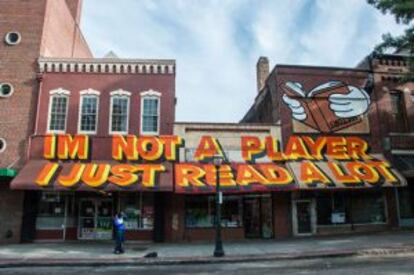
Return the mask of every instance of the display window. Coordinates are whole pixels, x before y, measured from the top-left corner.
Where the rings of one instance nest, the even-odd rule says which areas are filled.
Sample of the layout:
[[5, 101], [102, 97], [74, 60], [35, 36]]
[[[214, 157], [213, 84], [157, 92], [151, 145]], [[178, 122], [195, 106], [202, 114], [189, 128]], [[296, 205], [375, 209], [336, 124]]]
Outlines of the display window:
[[384, 223], [386, 222], [385, 201], [384, 196], [381, 190], [376, 191], [362, 192], [323, 192], [316, 194], [317, 208], [317, 224], [320, 225], [357, 224]]
[[[186, 227], [189, 228], [198, 228], [213, 227], [215, 224], [216, 199], [215, 196], [193, 196], [189, 197], [186, 197], [185, 208], [186, 209], [185, 213]], [[223, 201], [221, 208], [221, 225], [224, 227], [242, 227], [242, 201], [240, 197], [234, 196], [224, 196]]]
[[154, 215], [153, 198], [152, 194], [134, 193], [124, 194], [120, 196], [119, 205], [119, 210], [123, 212], [126, 216], [125, 221], [125, 225], [127, 230], [153, 229], [154, 219]]
[[72, 223], [74, 212], [73, 208], [74, 200], [73, 195], [69, 194], [65, 194], [54, 192], [43, 192], [40, 197], [37, 214], [36, 223], [36, 229], [62, 229], [65, 224], [67, 225]]

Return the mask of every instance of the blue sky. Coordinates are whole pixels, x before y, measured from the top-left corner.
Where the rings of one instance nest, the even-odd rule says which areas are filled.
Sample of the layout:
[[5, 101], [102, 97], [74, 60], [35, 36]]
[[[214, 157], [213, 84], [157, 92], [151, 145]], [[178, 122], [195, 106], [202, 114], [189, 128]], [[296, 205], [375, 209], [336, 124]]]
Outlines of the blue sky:
[[177, 63], [176, 91], [178, 100], [175, 118], [179, 121], [199, 121], [236, 122], [241, 119], [251, 105], [257, 93], [255, 65], [259, 56], [268, 56], [272, 67], [277, 64], [286, 64], [353, 67], [365, 56], [371, 52], [374, 45], [381, 41], [381, 34], [388, 32], [399, 35], [406, 26], [396, 24], [392, 16], [385, 16], [362, 0], [186, 0], [84, 0], [81, 27], [95, 57], [101, 57], [111, 50], [122, 58], [150, 58], [175, 59]]

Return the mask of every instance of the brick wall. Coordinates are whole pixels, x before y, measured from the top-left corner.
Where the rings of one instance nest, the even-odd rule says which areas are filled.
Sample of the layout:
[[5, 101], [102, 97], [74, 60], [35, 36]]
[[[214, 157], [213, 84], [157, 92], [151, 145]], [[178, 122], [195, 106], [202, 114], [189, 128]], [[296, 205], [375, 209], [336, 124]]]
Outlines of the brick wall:
[[23, 191], [11, 191], [8, 187], [9, 182], [4, 180], [5, 179], [0, 179], [0, 225], [0, 243], [15, 243], [20, 241], [20, 236], [22, 212]]
[[[18, 0], [2, 0], [0, 4], [0, 83], [5, 82], [12, 84], [15, 92], [8, 98], [0, 98], [0, 137], [5, 139], [7, 144], [6, 150], [0, 154], [0, 167], [8, 167], [16, 169], [20, 169], [25, 162], [27, 153], [27, 141], [33, 130], [33, 120], [37, 102], [37, 97], [39, 86], [37, 79], [37, 59], [39, 55], [60, 56], [69, 56], [90, 57], [91, 54], [64, 0], [38, 0], [34, 1]], [[1, 203], [0, 214], [1, 225], [0, 242], [3, 241], [4, 230], [9, 229], [13, 232], [13, 237], [7, 240], [18, 241], [20, 237], [21, 212], [23, 197], [23, 192], [8, 190], [9, 183], [0, 182], [0, 198]], [[4, 42], [5, 34], [11, 31], [18, 31], [21, 35], [21, 41], [18, 45], [10, 46]]]
[[[40, 55], [44, 57], [74, 57], [83, 58], [92, 57], [92, 54], [79, 28], [78, 22], [73, 18], [71, 11], [74, 12], [75, 7], [72, 4], [69, 8], [65, 0], [48, 0], [47, 5], [44, 24], [44, 30], [41, 44]], [[75, 2], [77, 1], [69, 1], [69, 3]]]

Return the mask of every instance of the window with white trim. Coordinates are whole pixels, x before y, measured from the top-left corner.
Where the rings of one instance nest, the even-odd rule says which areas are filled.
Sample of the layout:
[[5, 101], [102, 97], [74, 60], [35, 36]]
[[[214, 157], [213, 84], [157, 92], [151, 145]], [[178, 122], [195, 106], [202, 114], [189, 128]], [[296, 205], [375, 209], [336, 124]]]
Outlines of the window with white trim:
[[48, 132], [66, 132], [66, 121], [68, 109], [69, 97], [69, 92], [62, 89], [50, 91], [51, 96], [50, 98], [49, 109]]
[[98, 107], [99, 97], [96, 95], [91, 95], [87, 94], [81, 96], [81, 105], [79, 121], [79, 132], [84, 133], [96, 133], [97, 129], [98, 113]]
[[141, 93], [141, 133], [144, 134], [155, 134], [153, 135], [159, 134], [160, 107], [160, 99], [161, 93], [157, 92], [151, 90], [146, 92]]
[[130, 93], [122, 90], [119, 90], [111, 93], [111, 98], [110, 121], [110, 133], [126, 134], [128, 131], [129, 107]]

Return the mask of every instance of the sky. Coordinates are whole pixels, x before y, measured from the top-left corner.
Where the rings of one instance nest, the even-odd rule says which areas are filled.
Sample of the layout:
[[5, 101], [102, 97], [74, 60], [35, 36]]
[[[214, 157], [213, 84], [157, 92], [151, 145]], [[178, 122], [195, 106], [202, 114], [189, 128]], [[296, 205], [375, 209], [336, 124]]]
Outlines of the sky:
[[176, 59], [176, 98], [176, 121], [238, 122], [251, 106], [257, 93], [256, 82], [256, 62], [261, 55], [269, 58], [271, 70], [276, 64], [353, 67], [373, 50], [374, 46], [380, 42], [382, 33], [401, 34], [406, 26], [396, 24], [392, 16], [384, 15], [363, 0], [115, 0], [84, 0], [81, 27], [95, 57], [102, 57], [111, 50], [121, 58]]

